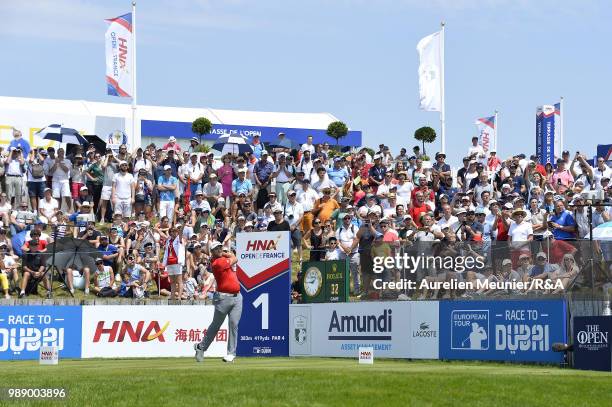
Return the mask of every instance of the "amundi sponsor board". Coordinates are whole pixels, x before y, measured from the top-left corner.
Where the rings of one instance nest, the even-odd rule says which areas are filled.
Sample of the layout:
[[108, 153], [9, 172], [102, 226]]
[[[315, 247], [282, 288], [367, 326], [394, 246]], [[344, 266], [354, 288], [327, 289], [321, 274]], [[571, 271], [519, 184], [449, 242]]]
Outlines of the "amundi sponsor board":
[[437, 302], [424, 302], [414, 310], [419, 314], [413, 318], [413, 305], [407, 302], [379, 302], [377, 303], [362, 303], [298, 305], [290, 307], [290, 330], [293, 334], [290, 343], [290, 355], [346, 357], [357, 357], [359, 347], [372, 347], [377, 357], [398, 358], [438, 358], [438, 336], [437, 331], [438, 321]]

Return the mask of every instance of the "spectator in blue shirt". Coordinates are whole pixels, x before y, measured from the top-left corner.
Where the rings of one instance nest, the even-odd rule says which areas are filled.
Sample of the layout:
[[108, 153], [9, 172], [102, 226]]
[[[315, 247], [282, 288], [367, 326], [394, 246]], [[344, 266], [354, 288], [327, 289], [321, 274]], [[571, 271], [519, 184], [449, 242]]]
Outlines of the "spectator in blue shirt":
[[337, 157], [334, 160], [333, 167], [326, 172], [329, 178], [338, 188], [342, 188], [348, 180], [349, 176], [348, 171], [344, 168], [340, 167], [341, 158]]
[[269, 193], [269, 188], [271, 175], [274, 171], [274, 166], [268, 159], [268, 152], [264, 150], [261, 153], [261, 159], [253, 166], [253, 170], [257, 184], [258, 189], [267, 189]]
[[23, 157], [28, 157], [31, 149], [29, 142], [22, 137], [22, 132], [16, 129], [13, 129], [13, 137], [15, 137], [11, 141], [9, 145], [9, 151], [18, 147], [20, 147], [23, 153]]
[[119, 255], [117, 247], [109, 243], [108, 236], [101, 235], [99, 239], [99, 243], [97, 248], [100, 253], [103, 260], [105, 266], [110, 266], [112, 267], [115, 260]]
[[253, 154], [258, 160], [261, 159], [262, 153], [264, 150], [264, 146], [263, 144], [260, 140], [260, 136], [256, 133], [253, 137], [253, 141], [251, 145], [253, 149]]
[[549, 217], [548, 221], [549, 229], [551, 227], [554, 238], [558, 240], [570, 240], [576, 238], [576, 222], [571, 212], [565, 209], [565, 204], [562, 197], [555, 197], [555, 206], [554, 213]]
[[246, 168], [238, 169], [238, 178], [232, 181], [232, 193], [234, 197], [237, 197], [240, 193], [244, 193], [247, 197], [251, 197], [253, 189], [253, 186], [250, 180], [246, 179], [246, 172], [247, 172]]
[[532, 267], [529, 272], [529, 277], [534, 278], [543, 278], [543, 275], [547, 275], [554, 272], [558, 270], [558, 265], [549, 263], [546, 253], [540, 251], [536, 256], [536, 260], [534, 265]]

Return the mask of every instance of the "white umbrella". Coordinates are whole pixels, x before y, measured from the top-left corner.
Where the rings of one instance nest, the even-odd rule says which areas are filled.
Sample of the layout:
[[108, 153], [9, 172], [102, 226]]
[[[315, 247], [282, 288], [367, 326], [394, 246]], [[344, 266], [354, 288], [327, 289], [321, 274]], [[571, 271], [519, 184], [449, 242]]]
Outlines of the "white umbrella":
[[87, 145], [88, 141], [74, 129], [70, 128], [66, 128], [59, 124], [52, 124], [47, 126], [35, 133], [37, 135], [44, 139], [56, 141], [62, 143], [68, 144]]
[[612, 221], [610, 221], [600, 225], [593, 229], [593, 239], [596, 240], [612, 240]]
[[221, 152], [221, 156], [229, 153], [242, 155], [242, 154], [253, 151], [252, 147], [248, 144], [246, 137], [237, 135], [223, 135], [218, 139], [212, 147], [212, 149], [216, 150]]

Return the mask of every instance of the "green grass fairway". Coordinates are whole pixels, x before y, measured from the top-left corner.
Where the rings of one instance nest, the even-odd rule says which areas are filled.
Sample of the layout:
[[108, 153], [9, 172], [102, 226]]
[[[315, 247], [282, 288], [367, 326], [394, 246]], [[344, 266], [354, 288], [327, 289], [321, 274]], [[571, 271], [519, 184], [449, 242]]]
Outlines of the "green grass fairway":
[[[60, 360], [59, 366], [39, 366], [36, 361], [0, 362], [0, 387], [65, 387], [69, 392], [67, 400], [54, 402], [45, 401], [27, 402], [31, 405], [110, 406], [282, 406], [396, 406], [400, 405], [474, 406], [609, 406], [612, 394], [612, 376], [608, 373], [579, 371], [554, 367], [456, 362], [388, 360], [376, 360], [373, 366], [358, 365], [356, 360], [315, 358], [238, 358], [234, 364], [225, 364], [219, 359], [208, 359], [199, 365], [192, 359], [169, 359], [90, 360]], [[5, 400], [0, 400], [0, 405], [25, 405]]]

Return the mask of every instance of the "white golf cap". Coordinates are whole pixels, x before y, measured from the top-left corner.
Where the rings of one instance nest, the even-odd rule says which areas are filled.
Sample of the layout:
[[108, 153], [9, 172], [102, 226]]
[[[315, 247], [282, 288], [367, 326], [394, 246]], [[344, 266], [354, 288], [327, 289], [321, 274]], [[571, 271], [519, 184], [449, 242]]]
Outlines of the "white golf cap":
[[123, 160], [119, 162], [120, 167], [122, 165], [126, 165], [128, 164], [127, 161], [123, 161]]
[[169, 165], [166, 165], [162, 168], [165, 170], [170, 170], [173, 168]]
[[217, 248], [222, 246], [222, 243], [217, 241], [216, 241], [212, 243], [211, 242], [210, 249], [211, 250], [213, 250]]
[[168, 140], [171, 142], [177, 141], [176, 140], [176, 138], [174, 136], [170, 136]]

